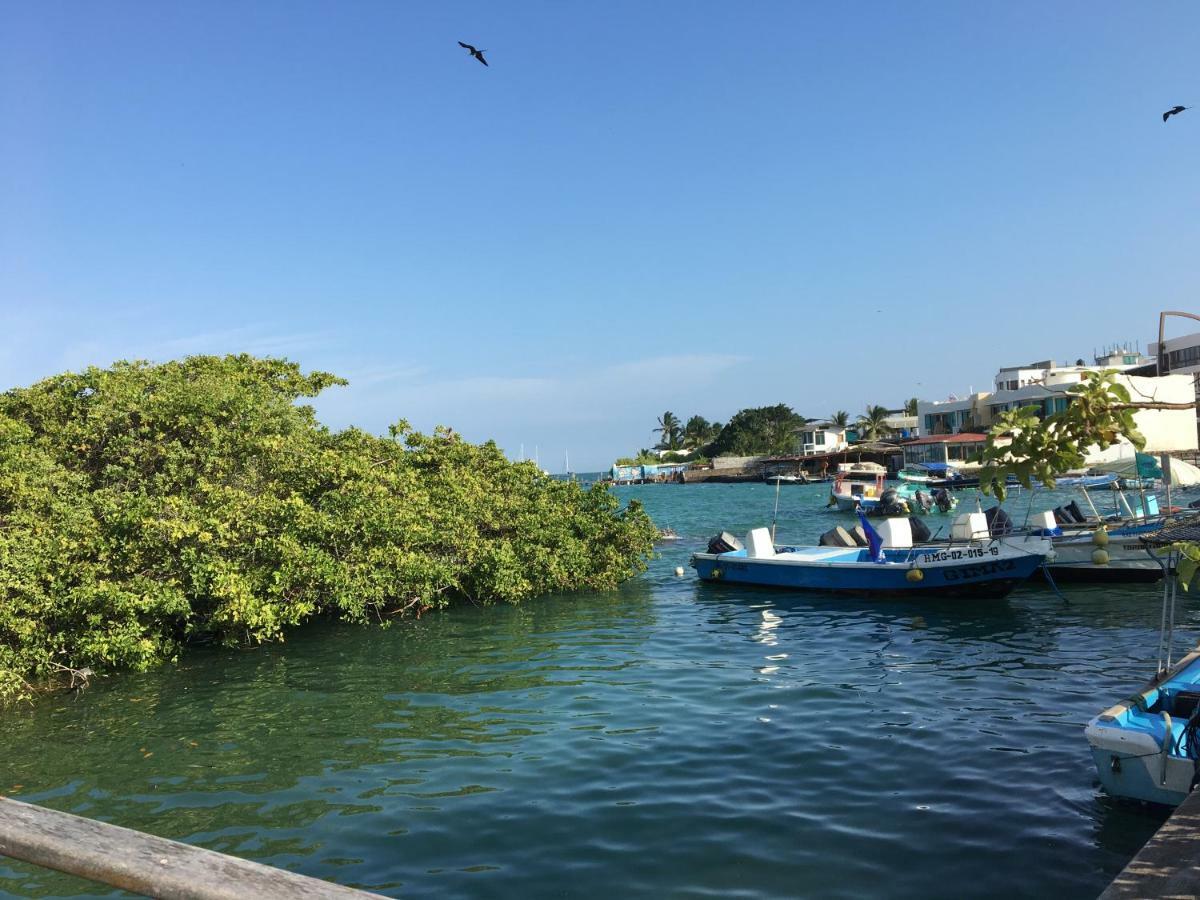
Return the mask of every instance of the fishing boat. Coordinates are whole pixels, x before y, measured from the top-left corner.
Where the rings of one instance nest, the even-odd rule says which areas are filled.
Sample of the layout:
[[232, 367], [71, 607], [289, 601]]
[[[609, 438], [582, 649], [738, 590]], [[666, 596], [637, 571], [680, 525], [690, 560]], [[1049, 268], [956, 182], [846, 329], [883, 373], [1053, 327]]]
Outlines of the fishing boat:
[[[1191, 791], [1200, 776], [1200, 647], [1172, 664], [1173, 636], [1178, 578], [1165, 578], [1156, 675], [1137, 693], [1102, 712], [1087, 724], [1085, 732], [1102, 787], [1112, 796], [1177, 806]], [[1180, 560], [1178, 552], [1170, 549], [1174, 541], [1200, 541], [1200, 527], [1190, 524], [1170, 527], [1143, 541], [1147, 552], [1167, 553], [1156, 557], [1165, 571], [1174, 571]]]
[[802, 485], [810, 483], [808, 476], [802, 472], [798, 474], [770, 474], [764, 476], [764, 480], [770, 483], [774, 483], [784, 485]]
[[[1058, 478], [1056, 487], [1077, 486], [1079, 499], [1042, 512], [1026, 512], [1019, 525], [1001, 507], [991, 507], [984, 514], [990, 534], [1015, 540], [1051, 540], [1054, 552], [1040, 572], [1051, 582], [1154, 583], [1162, 577], [1162, 568], [1154, 558], [1146, 553], [1144, 541], [1167, 526], [1199, 514], [1200, 510], [1167, 515], [1160, 512], [1157, 497], [1143, 492], [1138, 496], [1128, 497], [1117, 488], [1117, 475]], [[1100, 512], [1087, 487], [1110, 487], [1111, 512]], [[946, 539], [936, 534], [927, 543], [932, 546], [945, 545]], [[1031, 506], [1036, 495], [1030, 495]]]
[[912, 514], [952, 514], [958, 505], [958, 498], [944, 488], [935, 488], [931, 489], [926, 485], [911, 482], [902, 484], [895, 489], [897, 498], [905, 502]]
[[871, 510], [878, 502], [886, 487], [886, 469], [878, 464], [870, 463], [851, 463], [839, 465], [831, 491], [829, 506], [835, 506], [843, 512], [852, 512], [858, 510]]
[[902, 481], [922, 485], [940, 484], [946, 481], [953, 481], [962, 477], [954, 466], [943, 462], [932, 462], [930, 463], [915, 463], [906, 466], [899, 471], [897, 477]]
[[756, 528], [748, 534], [745, 546], [725, 534], [713, 539], [706, 553], [694, 553], [690, 563], [702, 580], [806, 591], [818, 591], [876, 597], [911, 595], [974, 598], [1004, 598], [1043, 564], [1050, 547], [1049, 542], [1009, 541], [970, 531], [979, 521], [965, 517], [955, 524], [956, 543], [943, 547], [914, 547], [910, 523], [905, 519], [887, 519], [876, 530], [860, 516], [869, 544], [865, 547], [810, 546], [806, 547], [776, 547], [768, 528]]
[[1134, 696], [1107, 709], [1088, 723], [1085, 732], [1101, 784], [1106, 792], [1112, 796], [1176, 806], [1191, 792], [1200, 764], [1200, 737], [1197, 732], [1200, 697], [1200, 653], [1199, 649], [1187, 655], [1176, 665], [1153, 679]]

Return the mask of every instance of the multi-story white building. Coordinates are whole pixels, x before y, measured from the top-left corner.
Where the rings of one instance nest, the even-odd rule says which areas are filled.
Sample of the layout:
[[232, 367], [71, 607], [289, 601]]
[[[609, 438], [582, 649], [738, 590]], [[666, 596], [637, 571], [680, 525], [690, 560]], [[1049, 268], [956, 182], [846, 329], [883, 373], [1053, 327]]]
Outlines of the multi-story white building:
[[[1032, 405], [1040, 408], [1039, 415], [1045, 417], [1065, 410], [1071, 401], [1069, 389], [1083, 380], [1085, 372], [1117, 369], [1118, 379], [1134, 397], [1174, 403], [1191, 402], [1196, 396], [1191, 375], [1169, 375], [1161, 378], [1124, 374], [1130, 370], [1144, 371], [1148, 360], [1139, 353], [1120, 350], [1097, 357], [1094, 365], [1056, 365], [1051, 361], [1001, 369], [995, 377], [996, 391], [974, 393], [965, 398], [919, 403], [918, 412], [922, 433], [926, 439], [934, 436], [985, 432], [1005, 411]], [[1152, 452], [1197, 450], [1196, 415], [1190, 410], [1139, 410], [1134, 413], [1137, 426], [1147, 441], [1147, 450]], [[1092, 453], [1089, 458], [1093, 464], [1121, 455], [1121, 448], [1115, 447], [1103, 453]], [[1196, 335], [1194, 343], [1200, 347], [1200, 335]]]
[[[1193, 333], [1188, 335], [1167, 339], [1163, 341], [1165, 351], [1164, 368], [1163, 374], [1191, 374], [1200, 373], [1200, 333]], [[1156, 362], [1159, 354], [1158, 342], [1151, 342], [1149, 346], [1151, 363]]]
[[814, 455], [845, 450], [849, 445], [847, 432], [851, 430], [851, 426], [839, 426], [828, 423], [824, 423], [800, 430], [799, 451], [802, 455]]

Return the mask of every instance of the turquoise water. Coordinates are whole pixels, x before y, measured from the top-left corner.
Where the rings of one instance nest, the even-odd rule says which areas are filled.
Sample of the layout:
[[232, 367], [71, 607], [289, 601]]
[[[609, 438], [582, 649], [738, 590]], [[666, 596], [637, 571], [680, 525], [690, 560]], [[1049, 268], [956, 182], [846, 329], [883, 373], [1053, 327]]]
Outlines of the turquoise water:
[[[738, 532], [769, 521], [775, 490], [764, 485], [649, 485], [619, 489], [683, 535], [643, 576], [616, 592], [548, 598], [519, 607], [459, 608], [387, 629], [318, 625], [295, 633], [286, 644], [242, 651], [199, 648], [155, 673], [100, 678], [81, 696], [60, 695], [5, 715], [0, 790], [28, 800], [396, 896], [483, 897], [717, 896], [757, 897], [1093, 897], [1165, 818], [1162, 813], [1110, 801], [1098, 792], [1082, 728], [1088, 717], [1139, 687], [1153, 667], [1159, 610], [1157, 589], [1073, 589], [1067, 605], [1048, 591], [1022, 587], [1008, 601], [878, 603], [702, 584], [672, 573], [720, 527]], [[779, 541], [800, 542], [846, 519], [821, 511], [827, 488], [813, 486], [782, 489]], [[105, 896], [105, 889], [29, 867], [0, 864], [0, 890], [11, 896]], [[1183, 618], [1192, 635], [1198, 622], [1190, 605]]]

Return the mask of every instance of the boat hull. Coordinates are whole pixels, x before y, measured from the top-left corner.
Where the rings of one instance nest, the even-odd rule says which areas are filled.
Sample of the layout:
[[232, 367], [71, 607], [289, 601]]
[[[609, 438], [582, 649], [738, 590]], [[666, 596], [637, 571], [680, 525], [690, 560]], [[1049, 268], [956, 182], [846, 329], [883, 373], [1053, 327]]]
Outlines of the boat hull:
[[[866, 551], [843, 551], [841, 560], [834, 550], [827, 561], [794, 558], [804, 555], [783, 553], [767, 559], [749, 559], [744, 551], [722, 554], [694, 554], [692, 564], [702, 580], [801, 591], [810, 591], [876, 597], [930, 596], [951, 598], [996, 599], [1004, 597], [1036, 571], [1045, 557], [1026, 548], [1017, 550], [994, 541], [984, 545], [946, 550], [888, 551], [889, 561], [878, 565], [865, 557]], [[917, 569], [922, 577], [915, 579], [909, 573]], [[861, 561], [848, 561], [856, 553]]]
[[[1146, 552], [1138, 537], [1159, 530], [1161, 522], [1113, 529], [1109, 531], [1109, 544], [1104, 548], [1108, 555], [1108, 562], [1102, 565], [1094, 562], [1093, 554], [1099, 548], [1092, 540], [1093, 529], [1074, 529], [1070, 534], [1050, 538], [1054, 550], [1043, 569], [1038, 573], [1041, 578], [1047, 570], [1055, 583], [1152, 584], [1163, 578], [1163, 569], [1157, 560]], [[947, 541], [930, 542], [929, 546], [947, 546]], [[1025, 540], [1042, 541], [1043, 537], [1031, 535]], [[1012, 536], [1007, 539], [1021, 541], [1021, 537]]]
[[1108, 563], [1101, 565], [1093, 562], [1093, 554], [1099, 548], [1093, 543], [1090, 532], [1082, 536], [1052, 539], [1054, 554], [1047, 564], [1050, 576], [1057, 582], [1152, 583], [1159, 581], [1163, 575], [1162, 565], [1151, 556], [1137, 539], [1137, 535], [1152, 533], [1158, 526], [1151, 525], [1110, 531], [1109, 543], [1104, 549], [1108, 555]]
[[1155, 679], [1132, 698], [1117, 704], [1092, 719], [1084, 730], [1102, 788], [1111, 796], [1173, 806], [1187, 798], [1197, 774], [1197, 762], [1190, 758], [1189, 735], [1185, 724], [1196, 708], [1180, 705], [1189, 691], [1193, 699], [1200, 684], [1200, 652], [1193, 651], [1162, 676]]
[[834, 494], [833, 497], [839, 510], [843, 512], [853, 512], [859, 509], [866, 511], [872, 510], [876, 506], [878, 502], [877, 498], [867, 497], [860, 495]]

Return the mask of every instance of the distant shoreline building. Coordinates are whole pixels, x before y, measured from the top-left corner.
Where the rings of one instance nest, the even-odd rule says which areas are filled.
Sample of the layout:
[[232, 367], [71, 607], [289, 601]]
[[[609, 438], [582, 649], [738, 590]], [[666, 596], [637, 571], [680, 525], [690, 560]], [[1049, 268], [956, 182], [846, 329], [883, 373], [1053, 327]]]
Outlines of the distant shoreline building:
[[[973, 393], [964, 398], [918, 402], [918, 416], [923, 437], [906, 445], [906, 461], [921, 462], [915, 456], [935, 453], [939, 435], [954, 438], [945, 444], [944, 453], [968, 457], [967, 445], [980, 445], [986, 433], [1004, 412], [1027, 406], [1037, 406], [1040, 419], [1066, 410], [1071, 401], [1070, 388], [1082, 382], [1088, 372], [1117, 370], [1117, 382], [1123, 384], [1133, 396], [1173, 403], [1189, 403], [1196, 399], [1196, 384], [1192, 375], [1172, 374], [1159, 377], [1145, 374], [1150, 359], [1137, 352], [1118, 347], [1095, 356], [1092, 366], [1082, 363], [1058, 365], [1053, 360], [1000, 368], [993, 380], [996, 390]], [[1198, 443], [1197, 416], [1193, 410], [1135, 410], [1135, 423], [1147, 441], [1147, 452], [1197, 451]], [[1120, 444], [1105, 451], [1094, 451], [1088, 455], [1089, 463], [1096, 464], [1122, 456]], [[1190, 336], [1196, 350], [1194, 371], [1200, 372], [1200, 334]], [[927, 461], [952, 462], [947, 457]]]
[[[1200, 401], [1200, 332], [1167, 339], [1162, 342], [1164, 354], [1162, 371], [1158, 372], [1159, 348], [1158, 342], [1151, 342], [1149, 346], [1151, 358], [1149, 365], [1142, 367], [1137, 374], [1153, 371], [1157, 375], [1187, 375], [1193, 379], [1194, 399]], [[1198, 434], [1200, 434], [1200, 402], [1195, 413]]]

